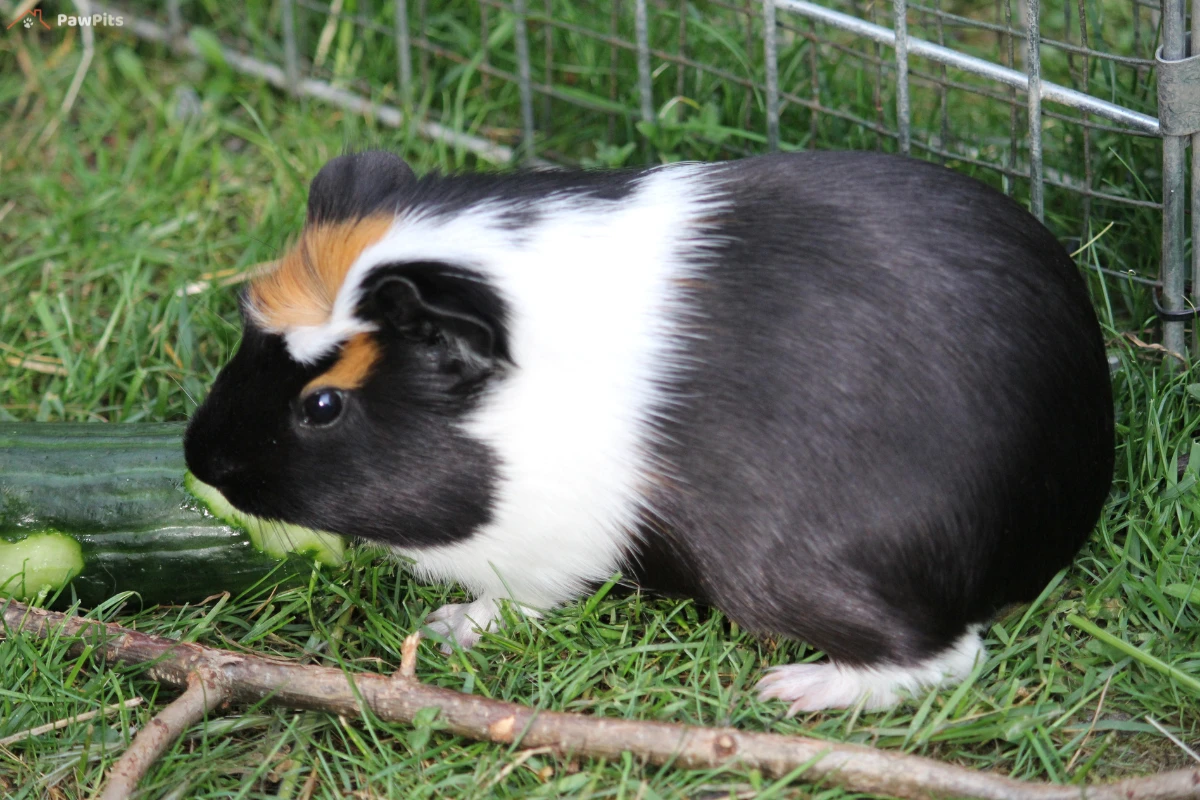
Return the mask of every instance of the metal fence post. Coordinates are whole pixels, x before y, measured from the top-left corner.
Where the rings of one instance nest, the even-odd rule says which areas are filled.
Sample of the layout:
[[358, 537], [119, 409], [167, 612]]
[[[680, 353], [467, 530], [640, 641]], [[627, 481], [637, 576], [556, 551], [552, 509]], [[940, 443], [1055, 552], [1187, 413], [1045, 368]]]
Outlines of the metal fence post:
[[[1162, 261], [1163, 307], [1170, 312], [1184, 310], [1184, 261], [1186, 137], [1163, 135], [1163, 208]], [[1162, 55], [1165, 60], [1179, 60], [1186, 56], [1185, 17], [1185, 0], [1162, 0]], [[1181, 321], [1166, 321], [1163, 326], [1163, 345], [1170, 352], [1184, 356], [1186, 352], [1185, 323]]]
[[649, 123], [653, 122], [655, 118], [653, 99], [652, 77], [650, 63], [649, 28], [647, 5], [646, 0], [635, 0], [635, 18], [638, 80], [640, 105], [640, 113], [643, 121]]
[[[1200, 308], [1200, 154], [1200, 132], [1191, 137], [1192, 153], [1191, 197], [1192, 219], [1192, 285], [1191, 302], [1193, 308]], [[1193, 0], [1191, 22], [1190, 55], [1194, 57], [1200, 55], [1200, 0]], [[1200, 352], [1200, 324], [1193, 322], [1193, 352]]]
[[177, 38], [183, 36], [183, 29], [182, 16], [180, 6], [181, 0], [168, 0], [167, 6], [168, 24], [172, 37]]
[[299, 64], [296, 37], [294, 0], [282, 0], [282, 19], [284, 54], [284, 70], [288, 91], [293, 93], [297, 92], [299, 84]]
[[519, 93], [522, 129], [522, 142], [525, 159], [535, 157], [535, 151], [531, 69], [527, 25], [527, 10], [525, 0], [514, 0], [514, 11], [516, 16], [515, 39], [518, 68]]
[[397, 56], [397, 75], [399, 94], [403, 106], [408, 104], [413, 100], [412, 85], [412, 66], [411, 43], [408, 16], [407, 0], [394, 0], [396, 50]]
[[1027, 102], [1029, 141], [1030, 207], [1031, 213], [1039, 220], [1044, 220], [1044, 193], [1041, 104], [1042, 95], [1040, 51], [1040, 0], [1026, 0], [1027, 28], [1026, 73], [1028, 77]]
[[896, 80], [897, 84], [896, 109], [900, 151], [905, 155], [910, 154], [911, 142], [911, 114], [909, 90], [907, 9], [907, 0], [894, 0], [894, 16], [893, 25], [895, 33], [895, 45], [894, 52], [897, 70]]
[[778, 78], [777, 28], [775, 4], [774, 0], [763, 0], [763, 26], [765, 66], [765, 81], [768, 147], [772, 152], [779, 149], [780, 104]]

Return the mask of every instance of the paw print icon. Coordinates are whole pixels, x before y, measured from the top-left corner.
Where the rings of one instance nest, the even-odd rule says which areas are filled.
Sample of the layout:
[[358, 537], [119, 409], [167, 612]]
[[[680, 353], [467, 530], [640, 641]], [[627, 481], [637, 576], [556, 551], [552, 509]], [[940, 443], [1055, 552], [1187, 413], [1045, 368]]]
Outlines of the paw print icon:
[[51, 26], [42, 18], [42, 10], [39, 8], [34, 8], [26, 11], [22, 17], [11, 22], [6, 26], [6, 30], [12, 28], [20, 21], [25, 29], [30, 29], [34, 27], [35, 23], [39, 23], [47, 30], [52, 30]]

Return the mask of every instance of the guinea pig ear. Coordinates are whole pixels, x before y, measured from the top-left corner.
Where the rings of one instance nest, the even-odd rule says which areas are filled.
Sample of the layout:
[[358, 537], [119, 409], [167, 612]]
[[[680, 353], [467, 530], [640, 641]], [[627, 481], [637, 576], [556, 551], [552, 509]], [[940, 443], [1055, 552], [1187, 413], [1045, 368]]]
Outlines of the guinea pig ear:
[[397, 193], [417, 179], [410, 167], [394, 154], [382, 151], [368, 151], [340, 156], [331, 160], [320, 170], [311, 183], [308, 204], [308, 224], [331, 223], [368, 216], [381, 211], [394, 202]]
[[498, 298], [478, 282], [440, 270], [441, 265], [410, 264], [398, 269], [384, 271], [367, 287], [363, 305], [365, 315], [401, 337], [416, 342], [426, 343], [445, 342], [443, 357], [438, 364], [441, 371], [458, 374], [465, 379], [477, 379], [494, 371], [500, 362], [509, 359], [503, 331], [503, 308]]

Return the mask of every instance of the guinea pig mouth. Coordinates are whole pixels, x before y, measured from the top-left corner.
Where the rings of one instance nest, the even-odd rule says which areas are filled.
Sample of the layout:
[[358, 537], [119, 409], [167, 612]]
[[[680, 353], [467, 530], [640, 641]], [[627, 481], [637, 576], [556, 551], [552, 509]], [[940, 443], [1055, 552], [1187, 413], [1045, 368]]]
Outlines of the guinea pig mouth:
[[277, 503], [273, 502], [269, 494], [253, 486], [243, 482], [224, 485], [214, 484], [214, 486], [234, 508], [243, 513], [267, 520], [276, 520], [286, 522], [291, 522], [280, 510]]

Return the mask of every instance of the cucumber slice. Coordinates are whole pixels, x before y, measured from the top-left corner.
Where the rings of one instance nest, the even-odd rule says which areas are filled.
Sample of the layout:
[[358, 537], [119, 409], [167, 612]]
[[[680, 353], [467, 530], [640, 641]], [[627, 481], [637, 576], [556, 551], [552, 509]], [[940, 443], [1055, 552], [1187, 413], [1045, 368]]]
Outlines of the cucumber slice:
[[216, 488], [198, 479], [188, 471], [185, 476], [185, 486], [192, 495], [202, 502], [215, 517], [246, 532], [257, 549], [269, 556], [281, 558], [293, 553], [307, 556], [322, 564], [335, 567], [343, 562], [345, 548], [345, 542], [340, 536], [284, 522], [268, 520], [244, 513], [233, 507]]
[[13, 542], [0, 541], [0, 595], [13, 597], [25, 601], [34, 599], [43, 593], [49, 594], [62, 588], [83, 569], [84, 563], [80, 544], [68, 535], [52, 531], [27, 536], [24, 540]]

